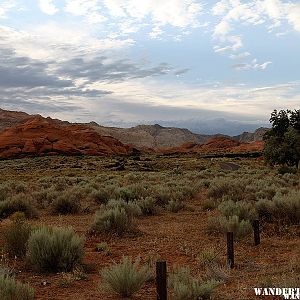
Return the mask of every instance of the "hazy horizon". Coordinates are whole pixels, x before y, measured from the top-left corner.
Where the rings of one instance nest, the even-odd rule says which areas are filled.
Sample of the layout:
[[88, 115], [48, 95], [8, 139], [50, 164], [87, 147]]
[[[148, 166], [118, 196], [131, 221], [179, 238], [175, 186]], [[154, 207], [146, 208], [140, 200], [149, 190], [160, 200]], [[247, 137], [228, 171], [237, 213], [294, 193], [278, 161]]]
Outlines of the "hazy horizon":
[[299, 1], [267, 0], [240, 1], [236, 0], [206, 1], [196, 0], [169, 0], [161, 1], [139, 0], [60, 0], [5, 0], [0, 3], [0, 105], [3, 109], [24, 111], [33, 114], [38, 114], [75, 122], [87, 122], [94, 121], [102, 125], [127, 127], [139, 124], [156, 124], [186, 128], [198, 133], [221, 133], [233, 135], [246, 131], [252, 131], [261, 126], [267, 126], [270, 114], [274, 109], [299, 108], [300, 100], [299, 58], [300, 48], [300, 5]]

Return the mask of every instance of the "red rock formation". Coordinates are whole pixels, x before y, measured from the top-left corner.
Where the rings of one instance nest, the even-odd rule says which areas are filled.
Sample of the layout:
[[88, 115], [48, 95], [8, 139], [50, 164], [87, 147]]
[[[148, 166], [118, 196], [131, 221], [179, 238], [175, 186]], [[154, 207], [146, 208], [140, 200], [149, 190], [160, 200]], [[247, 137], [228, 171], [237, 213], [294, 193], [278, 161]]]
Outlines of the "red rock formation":
[[264, 143], [260, 141], [248, 143], [241, 143], [235, 140], [225, 137], [216, 137], [211, 139], [206, 143], [201, 145], [192, 143], [188, 143], [184, 144], [179, 147], [167, 148], [160, 149], [157, 151], [164, 154], [181, 153], [238, 153], [255, 152], [262, 151]]
[[0, 133], [0, 158], [10, 158], [30, 156], [49, 155], [61, 154], [68, 155], [81, 155], [79, 154], [94, 155], [127, 154], [132, 151], [132, 147], [126, 146], [116, 139], [108, 136], [102, 136], [94, 130], [84, 125], [75, 125], [61, 126], [56, 122], [49, 118], [45, 118], [37, 116], [30, 119], [26, 122], [20, 125], [6, 129]]

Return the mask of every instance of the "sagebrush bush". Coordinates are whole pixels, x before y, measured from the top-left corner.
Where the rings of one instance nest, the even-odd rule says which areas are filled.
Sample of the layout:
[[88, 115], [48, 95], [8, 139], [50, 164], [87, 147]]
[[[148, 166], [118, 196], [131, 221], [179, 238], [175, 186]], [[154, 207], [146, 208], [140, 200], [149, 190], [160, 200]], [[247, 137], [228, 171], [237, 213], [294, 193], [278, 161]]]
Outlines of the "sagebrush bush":
[[18, 194], [6, 200], [0, 202], [0, 218], [4, 218], [8, 217], [14, 213], [17, 212], [23, 212], [27, 218], [33, 218], [37, 217], [37, 212], [36, 210], [30, 202], [30, 199], [24, 194]]
[[80, 212], [81, 205], [80, 204], [80, 199], [74, 199], [74, 197], [68, 197], [68, 194], [65, 194], [60, 196], [53, 201], [51, 205], [52, 212], [55, 214], [63, 214], [61, 215], [70, 214], [75, 214]]
[[120, 236], [126, 233], [126, 232], [130, 232], [135, 230], [135, 224], [133, 220], [133, 216], [127, 214], [126, 209], [119, 207], [109, 208], [103, 209], [103, 208], [96, 212], [94, 222], [92, 226], [92, 230], [98, 233], [115, 234]]
[[3, 300], [30, 300], [34, 299], [34, 290], [27, 284], [23, 284], [17, 281], [12, 277], [10, 277], [0, 273], [0, 299]]
[[252, 221], [257, 218], [257, 213], [252, 203], [244, 201], [240, 201], [236, 202], [230, 200], [228, 201], [224, 201], [218, 206], [218, 210], [226, 217], [228, 218], [234, 216], [238, 216], [240, 220], [248, 220]]
[[60, 192], [56, 191], [52, 188], [48, 188], [50, 189], [42, 189], [38, 191], [33, 192], [32, 195], [36, 202], [39, 206], [41, 208], [47, 208], [52, 202], [58, 198], [61, 194]]
[[28, 241], [28, 257], [30, 262], [40, 271], [50, 272], [54, 271], [71, 271], [76, 265], [80, 263], [84, 253], [84, 240], [76, 234], [72, 228], [61, 228], [55, 227], [51, 228], [47, 227], [41, 227], [32, 233]]
[[178, 300], [195, 300], [200, 299], [205, 300], [210, 299], [213, 293], [216, 288], [220, 283], [214, 280], [207, 281], [193, 277], [189, 268], [187, 267], [180, 267], [178, 268], [174, 268], [173, 272], [169, 276], [169, 285], [172, 291], [173, 295], [173, 299]]
[[111, 200], [106, 204], [108, 205], [102, 206], [106, 209], [112, 209], [117, 208], [121, 209], [121, 208], [125, 210], [127, 215], [131, 217], [137, 217], [142, 215], [142, 212], [140, 207], [137, 202], [131, 202], [133, 201], [127, 202], [123, 200], [119, 199], [120, 200]]
[[155, 214], [156, 206], [156, 200], [152, 197], [148, 197], [140, 199], [137, 202], [137, 204], [140, 208], [142, 212], [143, 215], [153, 215]]
[[260, 217], [270, 222], [277, 220], [284, 222], [288, 224], [300, 224], [300, 193], [297, 189], [286, 194], [277, 193], [273, 199], [274, 200], [269, 200], [263, 199], [259, 200], [256, 204], [256, 209]]
[[238, 201], [243, 199], [244, 195], [245, 186], [244, 183], [237, 181], [239, 180], [234, 180], [228, 181], [230, 180], [226, 179], [221, 178], [221, 179], [218, 178], [212, 181], [210, 185], [208, 191], [208, 196], [209, 198], [218, 199], [222, 199], [222, 197], [226, 196], [230, 197], [233, 201]]
[[209, 233], [220, 233], [233, 232], [236, 239], [242, 238], [246, 236], [252, 232], [252, 227], [251, 223], [247, 220], [240, 220], [239, 217], [234, 215], [227, 218], [225, 216], [213, 217], [208, 220], [207, 229]]
[[95, 190], [91, 193], [91, 197], [96, 203], [101, 204], [106, 204], [109, 200], [111, 196], [108, 190], [104, 188], [100, 188], [100, 189]]
[[102, 278], [105, 288], [117, 294], [122, 297], [130, 297], [140, 290], [144, 283], [151, 278], [151, 274], [149, 270], [148, 266], [141, 266], [139, 257], [134, 261], [128, 257], [123, 257], [122, 261], [118, 264], [114, 264], [111, 266], [106, 268], [101, 271]]
[[5, 247], [10, 256], [14, 257], [15, 256], [20, 257], [25, 256], [27, 248], [27, 244], [29, 237], [31, 233], [31, 227], [25, 220], [25, 215], [22, 213], [18, 213], [18, 212], [13, 215], [13, 222], [7, 229], [4, 235], [5, 245]]
[[182, 209], [184, 208], [184, 203], [182, 201], [178, 200], [171, 200], [167, 203], [166, 208], [167, 210], [171, 212], [177, 213], [178, 212]]

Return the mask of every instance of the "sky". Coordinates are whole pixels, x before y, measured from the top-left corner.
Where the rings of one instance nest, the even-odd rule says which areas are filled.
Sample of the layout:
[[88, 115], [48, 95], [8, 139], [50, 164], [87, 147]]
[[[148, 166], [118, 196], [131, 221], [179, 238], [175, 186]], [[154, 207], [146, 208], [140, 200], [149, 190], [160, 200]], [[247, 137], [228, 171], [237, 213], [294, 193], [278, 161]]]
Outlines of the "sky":
[[95, 121], [101, 125], [127, 127], [139, 124], [160, 124], [166, 126], [184, 127], [198, 133], [212, 133], [237, 134], [243, 131], [251, 131], [260, 126], [266, 126], [271, 112], [275, 109], [300, 109], [300, 0], [249, 0], [91, 0], [0, 0], [0, 108], [21, 111], [76, 122]]

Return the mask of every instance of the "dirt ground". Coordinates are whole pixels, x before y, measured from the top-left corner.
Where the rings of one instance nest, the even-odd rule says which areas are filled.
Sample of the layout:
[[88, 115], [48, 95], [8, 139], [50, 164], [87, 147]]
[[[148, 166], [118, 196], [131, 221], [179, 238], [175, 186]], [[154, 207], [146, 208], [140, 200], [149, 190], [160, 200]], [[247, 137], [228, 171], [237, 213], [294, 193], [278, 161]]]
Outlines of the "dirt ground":
[[[206, 226], [207, 220], [214, 212], [203, 211], [201, 204], [206, 197], [205, 192], [198, 194], [196, 198], [187, 200], [187, 208], [177, 213], [171, 213], [164, 210], [160, 211], [158, 215], [139, 218], [137, 222], [140, 233], [135, 235], [122, 237], [102, 236], [93, 236], [88, 233], [94, 217], [94, 213], [88, 214], [60, 216], [41, 215], [39, 219], [30, 222], [34, 224], [45, 224], [59, 226], [71, 226], [80, 234], [86, 237], [84, 263], [86, 267], [86, 278], [75, 280], [68, 284], [62, 284], [65, 274], [40, 274], [31, 269], [24, 261], [12, 260], [8, 264], [18, 271], [16, 278], [24, 282], [28, 282], [35, 290], [37, 300], [72, 300], [121, 299], [98, 288], [101, 281], [100, 271], [104, 267], [114, 262], [118, 262], [123, 256], [130, 256], [134, 258], [140, 255], [143, 262], [154, 260], [159, 256], [161, 260], [166, 260], [169, 269], [174, 265], [190, 266], [194, 275], [200, 275], [204, 273], [204, 269], [197, 259], [197, 255], [202, 249], [212, 246], [217, 248], [222, 260], [226, 265], [226, 237], [206, 234]], [[294, 261], [299, 258], [298, 254], [300, 249], [299, 232], [297, 228], [290, 227], [288, 231], [276, 232], [276, 225], [263, 225], [261, 237], [261, 244], [255, 247], [252, 235], [243, 240], [235, 243], [235, 268], [230, 271], [230, 278], [228, 282], [218, 287], [214, 299], [234, 300], [259, 299], [259, 297], [254, 295], [254, 287], [259, 287], [269, 278], [270, 280], [287, 268]], [[134, 300], [151, 300], [156, 299], [155, 285], [154, 281], [146, 284], [139, 293], [135, 295]], [[96, 251], [96, 243], [107, 242], [111, 251], [110, 255]], [[3, 242], [3, 233], [11, 220], [7, 219], [0, 222], [0, 247]], [[272, 297], [265, 297], [265, 299], [272, 299]]]

